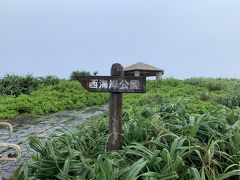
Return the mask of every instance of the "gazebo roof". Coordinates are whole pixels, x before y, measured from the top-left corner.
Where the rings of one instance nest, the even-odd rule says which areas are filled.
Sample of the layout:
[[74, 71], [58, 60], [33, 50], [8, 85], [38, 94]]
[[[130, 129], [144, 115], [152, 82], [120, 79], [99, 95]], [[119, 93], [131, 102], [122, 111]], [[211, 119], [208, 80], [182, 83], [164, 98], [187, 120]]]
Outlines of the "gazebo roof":
[[140, 62], [137, 63], [132, 65], [131, 65], [125, 68], [124, 69], [124, 73], [127, 77], [128, 76], [134, 75], [134, 71], [140, 71], [141, 75], [144, 76], [155, 76], [157, 72], [161, 72], [163, 75], [164, 71], [165, 70], [160, 69], [144, 63]]

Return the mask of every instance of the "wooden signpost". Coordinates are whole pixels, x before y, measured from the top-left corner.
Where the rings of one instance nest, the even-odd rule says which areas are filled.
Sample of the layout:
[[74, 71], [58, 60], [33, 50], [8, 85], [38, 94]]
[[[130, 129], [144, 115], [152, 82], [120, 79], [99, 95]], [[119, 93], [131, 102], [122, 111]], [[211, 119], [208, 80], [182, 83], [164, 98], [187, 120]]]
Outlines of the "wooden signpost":
[[124, 77], [124, 70], [121, 64], [116, 63], [112, 65], [111, 72], [111, 76], [86, 76], [76, 77], [80, 81], [84, 88], [91, 92], [110, 92], [109, 117], [109, 130], [110, 136], [108, 144], [109, 151], [119, 150], [122, 146], [122, 93], [146, 93], [146, 77]]

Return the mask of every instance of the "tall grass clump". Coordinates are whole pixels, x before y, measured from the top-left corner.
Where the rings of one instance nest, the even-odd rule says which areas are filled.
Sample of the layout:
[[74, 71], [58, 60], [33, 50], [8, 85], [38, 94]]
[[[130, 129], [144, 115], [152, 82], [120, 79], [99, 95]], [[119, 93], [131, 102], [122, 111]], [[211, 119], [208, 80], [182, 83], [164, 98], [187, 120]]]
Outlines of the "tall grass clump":
[[240, 107], [240, 93], [238, 92], [233, 92], [235, 93], [231, 92], [233, 93], [223, 94], [221, 95], [216, 97], [215, 101], [216, 99], [216, 103], [217, 102], [227, 107], [231, 108]]
[[218, 91], [222, 90], [227, 91], [238, 91], [240, 87], [240, 81], [239, 79], [235, 79], [217, 78], [189, 78], [191, 79], [187, 79], [184, 81], [188, 84], [204, 87], [208, 88], [209, 91]]
[[191, 78], [184, 81], [188, 84], [189, 84], [200, 87], [204, 87], [208, 89], [208, 91], [203, 91], [200, 96], [200, 99], [204, 101], [206, 100], [208, 101], [212, 101], [225, 106], [229, 108], [235, 108], [240, 106], [240, 96], [239, 91], [240, 85], [240, 81], [236, 79], [224, 79], [220, 78], [216, 79], [210, 78]]
[[224, 88], [224, 84], [222, 80], [221, 82], [221, 79], [205, 78], [192, 78], [185, 80], [185, 82], [192, 85], [196, 85], [201, 87], [205, 87], [210, 91], [219, 91], [223, 89]]
[[22, 76], [12, 75], [7, 75], [1, 79], [0, 80], [0, 96], [7, 95], [18, 96], [21, 94], [29, 94], [33, 91], [35, 90], [41, 85], [47, 86], [48, 85], [54, 85], [59, 83], [60, 79], [54, 76], [40, 77], [34, 77], [31, 75]]
[[38, 79], [37, 79], [30, 75], [25, 76], [25, 77], [13, 75], [6, 75], [4, 78], [0, 79], [0, 95], [12, 95], [17, 96], [21, 94], [21, 93], [28, 94], [33, 90], [36, 89], [39, 84]]

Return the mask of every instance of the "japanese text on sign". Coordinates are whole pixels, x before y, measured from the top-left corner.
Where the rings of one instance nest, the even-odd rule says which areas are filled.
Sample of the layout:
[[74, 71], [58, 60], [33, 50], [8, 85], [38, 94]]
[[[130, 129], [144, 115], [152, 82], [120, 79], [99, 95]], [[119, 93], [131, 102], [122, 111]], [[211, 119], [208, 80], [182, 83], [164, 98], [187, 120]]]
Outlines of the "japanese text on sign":
[[128, 93], [144, 93], [146, 90], [146, 78], [144, 77], [127, 77], [107, 76], [93, 76], [95, 77], [90, 76], [88, 77], [79, 77], [79, 80], [82, 84], [84, 88], [91, 92], [109, 92]]
[[138, 80], [106, 80], [96, 79], [92, 79], [89, 83], [89, 88], [94, 89], [106, 89], [106, 90], [110, 89], [114, 89], [129, 90], [137, 90], [141, 88], [140, 85], [140, 81]]

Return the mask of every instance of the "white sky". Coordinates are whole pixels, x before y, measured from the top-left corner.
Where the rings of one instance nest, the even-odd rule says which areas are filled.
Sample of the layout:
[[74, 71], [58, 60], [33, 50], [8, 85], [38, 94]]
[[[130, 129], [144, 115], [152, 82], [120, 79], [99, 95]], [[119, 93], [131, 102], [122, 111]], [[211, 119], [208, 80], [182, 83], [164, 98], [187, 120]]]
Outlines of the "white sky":
[[22, 74], [30, 73], [36, 76], [53, 75], [68, 78], [73, 70], [99, 71], [101, 75], [108, 75], [112, 63], [118, 62], [125, 66], [141, 61], [165, 69], [166, 76], [172, 76], [176, 78], [187, 78], [195, 76], [208, 77], [231, 77], [240, 78], [240, 0], [234, 0], [119, 0], [31, 0], [0, 0], [0, 77], [7, 73]]

